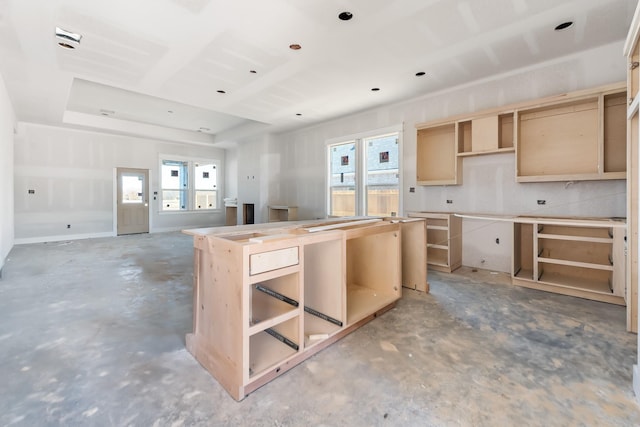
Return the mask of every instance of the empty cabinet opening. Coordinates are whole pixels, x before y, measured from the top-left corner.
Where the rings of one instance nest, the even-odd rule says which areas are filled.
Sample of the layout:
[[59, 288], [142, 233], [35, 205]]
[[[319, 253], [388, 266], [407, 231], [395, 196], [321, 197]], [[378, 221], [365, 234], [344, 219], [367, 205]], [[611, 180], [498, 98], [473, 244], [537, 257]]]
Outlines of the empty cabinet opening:
[[538, 237], [542, 238], [546, 237], [553, 238], [553, 237], [560, 238], [565, 235], [567, 239], [574, 238], [573, 240], [584, 241], [597, 241], [597, 239], [604, 239], [608, 242], [612, 242], [613, 236], [612, 228], [606, 227], [588, 227], [572, 226], [552, 225], [548, 225], [539, 225], [538, 232]]
[[607, 270], [612, 270], [613, 263], [611, 251], [612, 247], [611, 243], [595, 243], [583, 244], [579, 242], [564, 240], [550, 239], [540, 238], [538, 244], [539, 258], [545, 259], [549, 262], [558, 261], [565, 261], [579, 266], [580, 263], [596, 264]]
[[514, 148], [514, 113], [509, 113], [498, 116], [499, 123], [498, 132], [499, 130], [498, 139], [498, 148]]
[[626, 92], [614, 94], [605, 95], [604, 102], [604, 172], [626, 172], [626, 127], [627, 123], [626, 116], [627, 107], [626, 102]]
[[[517, 167], [519, 176], [537, 176], [598, 173], [598, 155], [598, 128], [599, 118], [598, 97], [524, 111], [519, 114], [519, 143], [518, 163]], [[570, 157], [571, 161], [567, 162]]]
[[298, 273], [294, 273], [251, 285], [250, 304], [250, 326], [260, 325], [259, 324], [289, 313], [297, 314], [299, 305], [299, 286]]
[[365, 317], [369, 314], [385, 307], [401, 296], [401, 265], [399, 231], [391, 231], [354, 238], [347, 240], [347, 323], [352, 324]]
[[252, 378], [281, 364], [299, 351], [300, 346], [298, 341], [299, 323], [299, 318], [296, 317], [251, 335], [249, 339], [249, 377]]
[[472, 121], [464, 121], [458, 123], [458, 153], [468, 153], [473, 151], [472, 140]]
[[417, 181], [454, 181], [456, 178], [456, 171], [455, 164], [456, 158], [455, 123], [432, 128], [422, 129], [417, 132]]
[[533, 224], [514, 223], [514, 257], [513, 259], [514, 277], [516, 277], [533, 280]]
[[338, 331], [346, 324], [345, 317], [344, 290], [343, 283], [344, 279], [341, 266], [343, 262], [343, 239], [305, 245], [304, 250], [304, 326], [305, 346], [310, 346], [319, 342]]
[[577, 268], [571, 265], [553, 264], [543, 262], [539, 262], [539, 281], [545, 283], [585, 290], [607, 294], [612, 294], [612, 271], [589, 268]]

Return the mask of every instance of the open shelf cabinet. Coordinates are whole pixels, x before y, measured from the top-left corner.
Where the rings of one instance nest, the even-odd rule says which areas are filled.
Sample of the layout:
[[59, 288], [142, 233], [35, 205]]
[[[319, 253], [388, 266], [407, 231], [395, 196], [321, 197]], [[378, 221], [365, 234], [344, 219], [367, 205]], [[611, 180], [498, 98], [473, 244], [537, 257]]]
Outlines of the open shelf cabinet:
[[237, 226], [232, 232], [225, 227], [184, 231], [194, 236], [194, 297], [193, 332], [187, 335], [187, 348], [237, 401], [249, 393], [391, 308], [401, 296], [403, 270], [425, 272], [422, 281], [412, 276], [404, 279], [426, 290], [426, 265], [411, 265], [425, 258], [410, 257], [402, 259], [402, 236], [406, 236], [408, 248], [425, 247], [424, 221], [406, 221], [407, 229], [403, 231], [404, 219], [370, 219], [286, 224]]
[[625, 305], [625, 267], [626, 263], [624, 250], [625, 226], [624, 222], [609, 220], [592, 220], [540, 218], [529, 218], [523, 217], [515, 220], [513, 228], [514, 232], [513, 239], [514, 244], [512, 278], [513, 283], [517, 285], [616, 304]]
[[423, 218], [426, 220], [427, 236], [427, 262], [430, 269], [450, 273], [462, 265], [462, 218], [450, 213], [422, 212], [412, 212], [407, 215], [414, 218]]

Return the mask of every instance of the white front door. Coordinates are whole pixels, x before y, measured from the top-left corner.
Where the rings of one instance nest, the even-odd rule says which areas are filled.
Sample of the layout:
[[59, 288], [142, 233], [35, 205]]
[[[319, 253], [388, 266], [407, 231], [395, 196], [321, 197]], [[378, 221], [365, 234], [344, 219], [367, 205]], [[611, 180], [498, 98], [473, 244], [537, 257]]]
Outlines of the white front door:
[[149, 227], [148, 170], [142, 169], [118, 168], [117, 171], [117, 235], [125, 234], [148, 233]]

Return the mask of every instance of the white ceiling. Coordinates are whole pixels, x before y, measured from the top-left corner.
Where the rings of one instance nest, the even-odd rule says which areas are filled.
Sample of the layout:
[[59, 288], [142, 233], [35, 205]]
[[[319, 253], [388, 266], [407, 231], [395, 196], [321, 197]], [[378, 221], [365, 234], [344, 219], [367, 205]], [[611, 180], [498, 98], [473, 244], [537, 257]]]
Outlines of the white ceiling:
[[[228, 143], [229, 136], [251, 131], [281, 131], [305, 126], [339, 116], [441, 90], [624, 39], [638, 1], [634, 0], [110, 0], [0, 0], [0, 69], [19, 121], [89, 127], [108, 131], [199, 143]], [[57, 26], [82, 35], [81, 43], [75, 51], [59, 47], [54, 32]], [[563, 31], [554, 31], [555, 25], [572, 20], [575, 25]], [[339, 12], [350, 11], [354, 17], [349, 21], [338, 20]], [[299, 51], [288, 49], [293, 42], [303, 46]], [[420, 70], [427, 75], [415, 77]]]

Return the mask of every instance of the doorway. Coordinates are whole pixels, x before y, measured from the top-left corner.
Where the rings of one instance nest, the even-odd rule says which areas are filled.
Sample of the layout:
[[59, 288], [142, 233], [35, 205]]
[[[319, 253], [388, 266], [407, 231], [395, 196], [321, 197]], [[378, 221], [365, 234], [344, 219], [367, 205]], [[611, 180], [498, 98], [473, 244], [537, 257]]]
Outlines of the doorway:
[[149, 171], [145, 169], [117, 168], [117, 235], [145, 233], [149, 233], [149, 198], [148, 179]]

